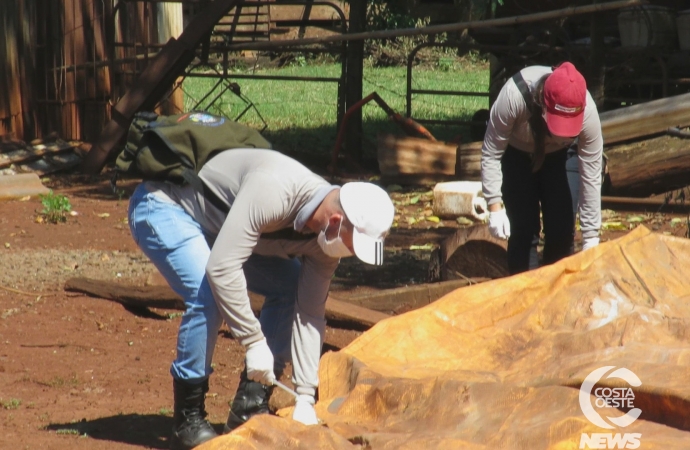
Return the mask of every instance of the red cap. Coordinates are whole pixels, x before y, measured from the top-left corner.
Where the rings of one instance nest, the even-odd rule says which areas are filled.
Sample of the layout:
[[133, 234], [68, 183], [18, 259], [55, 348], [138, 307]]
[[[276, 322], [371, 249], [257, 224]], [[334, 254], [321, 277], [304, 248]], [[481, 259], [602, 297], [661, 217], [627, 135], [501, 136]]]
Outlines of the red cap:
[[550, 131], [554, 136], [573, 137], [579, 135], [583, 124], [587, 90], [584, 78], [570, 62], [564, 62], [553, 70], [546, 80], [544, 86], [545, 120]]

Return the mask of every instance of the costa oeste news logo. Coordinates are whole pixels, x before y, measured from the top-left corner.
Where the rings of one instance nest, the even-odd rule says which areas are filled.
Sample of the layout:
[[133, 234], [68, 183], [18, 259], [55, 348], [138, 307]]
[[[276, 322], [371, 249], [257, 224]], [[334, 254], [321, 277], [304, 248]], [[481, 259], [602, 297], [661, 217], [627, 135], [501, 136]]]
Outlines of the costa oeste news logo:
[[[612, 430], [629, 426], [639, 417], [642, 411], [634, 406], [635, 395], [631, 387], [638, 387], [642, 384], [639, 378], [629, 369], [612, 366], [604, 366], [593, 371], [584, 379], [579, 392], [579, 401], [582, 412], [589, 421], [600, 428]], [[579, 446], [580, 449], [636, 449], [640, 447], [641, 433], [582, 433]], [[630, 387], [594, 387], [608, 373], [607, 379], [618, 378], [624, 380]], [[623, 415], [603, 416], [595, 410], [594, 406], [600, 409], [608, 409], [612, 412], [618, 412], [618, 408], [628, 411]]]

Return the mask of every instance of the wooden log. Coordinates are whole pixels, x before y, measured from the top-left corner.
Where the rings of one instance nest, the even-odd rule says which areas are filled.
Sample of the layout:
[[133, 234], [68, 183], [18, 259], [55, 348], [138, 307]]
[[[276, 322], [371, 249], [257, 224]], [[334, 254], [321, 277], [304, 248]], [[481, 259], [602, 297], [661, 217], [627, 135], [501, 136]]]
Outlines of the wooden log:
[[378, 158], [379, 166], [382, 176], [411, 175], [446, 175], [451, 176], [455, 175], [457, 144], [450, 144], [443, 142], [433, 142], [426, 139], [407, 137], [401, 137], [388, 134], [378, 136]]
[[454, 180], [480, 181], [481, 175], [481, 142], [475, 142], [461, 145], [437, 141], [435, 142], [420, 138], [383, 134], [378, 136], [378, 160], [381, 177], [391, 182], [400, 182], [412, 184], [423, 184]]
[[[66, 281], [64, 288], [67, 291], [79, 292], [106, 299], [115, 301], [124, 305], [139, 307], [185, 310], [185, 306], [181, 298], [168, 286], [139, 286], [125, 285], [108, 281], [83, 278], [71, 278]], [[326, 302], [326, 319], [346, 323], [350, 322], [369, 327], [390, 316], [384, 313], [341, 301], [329, 296]], [[253, 311], [257, 314], [261, 309], [264, 300], [262, 296], [250, 293], [250, 301]]]
[[690, 126], [690, 93], [656, 100], [600, 113], [600, 117], [604, 141], [607, 146], [615, 143], [660, 133], [671, 127], [683, 127]]
[[507, 242], [492, 237], [486, 224], [479, 224], [465, 228], [461, 228], [448, 237], [441, 241], [438, 248], [433, 251], [430, 257], [429, 268], [429, 280], [432, 281], [449, 279], [449, 275], [445, 269], [447, 263], [457, 249], [471, 241], [484, 241], [493, 244], [502, 248], [507, 248]]
[[690, 140], [667, 136], [663, 136], [651, 139], [613, 147], [606, 150], [608, 175], [605, 192], [610, 195], [643, 197], [676, 189], [690, 184]]
[[483, 142], [482, 141], [478, 141], [460, 145], [458, 148], [459, 153], [456, 159], [456, 179], [468, 181], [481, 181], [481, 150]]

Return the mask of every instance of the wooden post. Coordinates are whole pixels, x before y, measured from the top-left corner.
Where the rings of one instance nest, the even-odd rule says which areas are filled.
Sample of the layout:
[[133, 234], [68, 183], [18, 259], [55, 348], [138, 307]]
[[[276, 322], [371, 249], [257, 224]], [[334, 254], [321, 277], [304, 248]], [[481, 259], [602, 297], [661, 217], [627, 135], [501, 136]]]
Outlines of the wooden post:
[[[605, 60], [604, 25], [602, 14], [594, 14], [591, 16], [590, 29], [591, 46], [590, 57], [590, 61], [588, 73], [588, 85], [589, 91], [598, 107], [602, 106], [605, 95], [604, 89], [606, 65]], [[599, 3], [595, 0], [594, 3]]]
[[[348, 41], [346, 64], [346, 110], [356, 104], [362, 97], [363, 93], [362, 88], [363, 70], [364, 40]], [[362, 163], [362, 114], [361, 109], [352, 113], [348, 120], [345, 144], [347, 153], [355, 162]], [[349, 33], [356, 33], [363, 32], [365, 28], [367, 0], [350, 0]]]
[[[183, 30], [183, 14], [182, 3], [172, 3], [167, 2], [156, 4], [157, 12], [157, 19], [158, 43], [165, 44], [172, 38], [178, 39]], [[163, 100], [160, 105], [160, 112], [165, 115], [177, 114], [184, 111], [184, 96], [181, 89], [173, 87], [173, 89], [169, 96]]]

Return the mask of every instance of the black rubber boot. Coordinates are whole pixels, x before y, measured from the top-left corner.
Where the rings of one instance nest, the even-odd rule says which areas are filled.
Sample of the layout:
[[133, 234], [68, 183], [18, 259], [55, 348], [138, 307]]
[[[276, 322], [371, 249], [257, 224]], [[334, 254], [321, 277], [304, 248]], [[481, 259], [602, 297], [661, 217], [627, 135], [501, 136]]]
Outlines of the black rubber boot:
[[224, 432], [228, 433], [244, 423], [256, 414], [266, 414], [270, 412], [268, 405], [269, 399], [274, 387], [268, 387], [260, 383], [248, 380], [245, 368], [241, 375], [239, 385], [230, 409], [228, 419], [224, 428]]
[[219, 436], [205, 418], [207, 414], [205, 410], [205, 395], [208, 391], [208, 380], [198, 384], [192, 384], [179, 380], [173, 380], [174, 388], [174, 423], [172, 435], [170, 439], [170, 450], [189, 450], [213, 438]]

